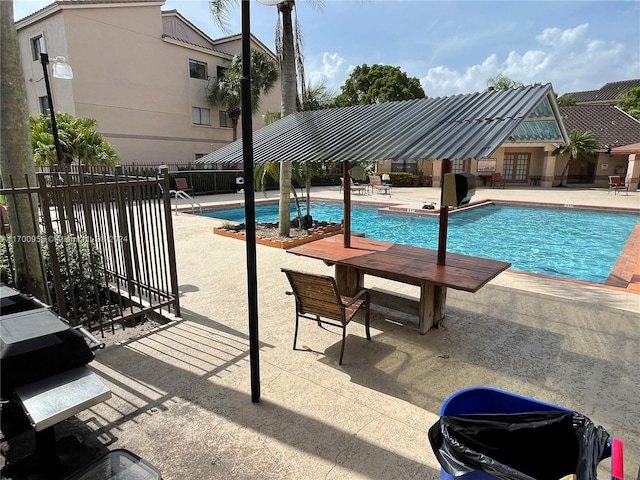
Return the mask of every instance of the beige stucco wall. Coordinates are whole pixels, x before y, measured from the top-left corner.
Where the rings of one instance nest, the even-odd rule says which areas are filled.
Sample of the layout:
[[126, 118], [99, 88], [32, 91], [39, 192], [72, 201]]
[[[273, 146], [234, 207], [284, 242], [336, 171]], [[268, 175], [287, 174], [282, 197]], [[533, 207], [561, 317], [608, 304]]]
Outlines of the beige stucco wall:
[[[628, 155], [614, 155], [604, 152], [600, 152], [598, 156], [595, 168], [595, 177], [592, 186], [600, 188], [608, 188], [608, 177], [612, 175], [619, 175], [623, 177], [627, 174], [628, 166]], [[580, 174], [581, 165], [575, 161], [570, 164], [567, 176], [575, 178]], [[556, 165], [555, 173], [558, 179], [568, 159], [568, 156], [559, 156]], [[571, 179], [568, 183], [572, 183]]]
[[[31, 115], [36, 115], [40, 113], [39, 97], [47, 96], [42, 65], [39, 59], [34, 61], [31, 43], [33, 38], [43, 35], [45, 43], [45, 49], [51, 58], [63, 55], [69, 61], [70, 54], [68, 50], [63, 19], [61, 14], [49, 16], [35, 24], [30, 25], [19, 31], [19, 43], [21, 54], [23, 71], [27, 93], [28, 108]], [[52, 96], [54, 107], [57, 111], [64, 111], [75, 115], [75, 108], [72, 81], [56, 79], [52, 77], [51, 64], [49, 64], [49, 73]]]
[[[68, 8], [18, 28], [26, 80], [27, 90], [30, 115], [39, 114], [38, 96], [46, 96], [42, 75], [41, 63], [32, 61], [30, 38], [43, 32], [47, 49], [51, 56], [65, 55], [74, 70], [74, 80], [51, 79], [55, 110], [97, 119], [99, 130], [116, 149], [123, 163], [184, 163], [193, 161], [196, 153], [206, 154], [232, 141], [232, 128], [220, 127], [218, 107], [209, 107], [206, 98], [207, 80], [189, 78], [189, 59], [207, 63], [209, 77], [215, 77], [217, 65], [228, 66], [231, 55], [198, 46], [191, 46], [163, 36], [163, 23], [172, 22], [180, 31], [189, 27], [177, 17], [163, 16], [159, 4], [111, 4], [111, 8]], [[260, 111], [253, 116], [254, 130], [264, 126], [263, 115], [267, 110], [280, 111], [280, 82], [262, 101]], [[211, 126], [192, 124], [192, 107], [210, 108]], [[193, 42], [196, 33], [192, 30], [185, 35]], [[199, 45], [212, 44], [203, 38]], [[240, 39], [235, 44], [240, 52]]]

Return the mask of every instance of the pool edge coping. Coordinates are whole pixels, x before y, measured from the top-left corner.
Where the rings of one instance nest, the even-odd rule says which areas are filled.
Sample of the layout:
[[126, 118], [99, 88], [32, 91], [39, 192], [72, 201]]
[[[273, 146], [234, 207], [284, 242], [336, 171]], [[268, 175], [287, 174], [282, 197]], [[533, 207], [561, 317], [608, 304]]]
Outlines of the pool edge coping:
[[[568, 278], [510, 269], [508, 271], [515, 274], [535, 276], [540, 278], [558, 280], [576, 284], [584, 285], [636, 294], [640, 293], [629, 289], [634, 277], [636, 266], [640, 261], [640, 222], [632, 231], [605, 282], [601, 284]], [[555, 203], [484, 199], [450, 211], [449, 215], [484, 206], [494, 205], [535, 207], [586, 210], [615, 213], [638, 213], [637, 209], [626, 207], [618, 207]], [[378, 207], [379, 213], [395, 215], [424, 216], [435, 217], [439, 216], [439, 209], [430, 210], [411, 207], [404, 203], [393, 204], [377, 202], [352, 200], [352, 204], [363, 206]], [[233, 203], [207, 208], [204, 212], [244, 207], [244, 202], [239, 201]], [[279, 203], [279, 199], [261, 199], [256, 205], [269, 205]], [[319, 197], [314, 200], [342, 204], [342, 201]]]

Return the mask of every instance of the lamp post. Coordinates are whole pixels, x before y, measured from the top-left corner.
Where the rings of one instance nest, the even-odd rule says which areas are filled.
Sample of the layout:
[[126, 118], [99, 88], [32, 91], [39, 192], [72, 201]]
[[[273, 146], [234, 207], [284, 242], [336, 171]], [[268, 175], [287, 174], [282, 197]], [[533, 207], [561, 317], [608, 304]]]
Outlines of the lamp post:
[[[255, 197], [253, 185], [254, 166], [251, 103], [250, 32], [250, 0], [241, 0], [241, 15], [242, 23], [241, 34], [242, 54], [241, 105], [243, 156], [243, 174], [246, 181], [244, 187], [245, 208], [247, 271], [250, 360], [251, 397], [252, 403], [259, 403], [261, 393], [260, 384], [259, 361], [258, 299], [257, 284], [257, 268], [255, 226]], [[285, 0], [257, 0], [266, 5], [276, 5]]]
[[[62, 151], [58, 133], [57, 123], [53, 106], [52, 96], [48, 72], [49, 57], [47, 53], [41, 53], [40, 58], [43, 69], [45, 83], [48, 103], [52, 126], [52, 130], [58, 165], [63, 165]], [[66, 63], [65, 57], [58, 56], [52, 59], [53, 65], [53, 76], [57, 78], [66, 79], [73, 79], [73, 73], [70, 65]]]
[[249, 0], [242, 0], [241, 7], [242, 28], [241, 33], [242, 55], [241, 102], [242, 135], [243, 151], [243, 175], [247, 181], [244, 187], [245, 207], [246, 241], [248, 297], [248, 311], [250, 359], [251, 397], [252, 403], [259, 403], [260, 397], [259, 348], [257, 273], [256, 240], [255, 235], [255, 200], [253, 184], [254, 169], [251, 106], [250, 40], [250, 7]]

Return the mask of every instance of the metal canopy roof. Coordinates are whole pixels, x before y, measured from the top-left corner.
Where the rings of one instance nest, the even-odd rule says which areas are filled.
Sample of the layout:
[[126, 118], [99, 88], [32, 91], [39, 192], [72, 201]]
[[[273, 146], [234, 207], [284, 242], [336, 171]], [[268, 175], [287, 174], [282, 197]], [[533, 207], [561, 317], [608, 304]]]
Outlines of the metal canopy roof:
[[[504, 142], [568, 142], [567, 134], [559, 118], [558, 108], [551, 85], [531, 86], [514, 89], [414, 100], [293, 113], [253, 133], [255, 163], [287, 161], [295, 162], [316, 161], [359, 161], [481, 158], [492, 155]], [[242, 163], [242, 140], [240, 139], [197, 160], [196, 163]]]

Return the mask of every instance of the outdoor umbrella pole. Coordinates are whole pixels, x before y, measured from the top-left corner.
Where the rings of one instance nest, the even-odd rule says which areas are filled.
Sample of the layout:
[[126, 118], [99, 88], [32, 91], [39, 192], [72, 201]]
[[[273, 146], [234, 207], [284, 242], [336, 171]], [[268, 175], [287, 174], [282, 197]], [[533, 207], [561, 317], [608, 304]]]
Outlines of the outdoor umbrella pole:
[[242, 67], [241, 90], [241, 103], [244, 187], [245, 209], [247, 272], [250, 364], [251, 384], [251, 399], [253, 403], [258, 403], [260, 398], [259, 348], [258, 321], [257, 265], [256, 256], [255, 213], [253, 146], [251, 104], [250, 34], [250, 5], [249, 0], [242, 0]]
[[439, 235], [437, 257], [437, 265], [446, 265], [446, 247], [447, 241], [448, 219], [449, 210], [447, 206], [443, 205], [444, 201], [444, 175], [451, 172], [451, 161], [448, 159], [442, 159], [441, 184], [440, 208], [439, 219]]
[[350, 248], [351, 224], [351, 216], [350, 179], [349, 167], [351, 162], [345, 160], [343, 163], [343, 181], [344, 201], [343, 224], [344, 222], [343, 231], [343, 244], [345, 248]]

